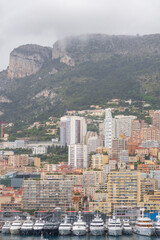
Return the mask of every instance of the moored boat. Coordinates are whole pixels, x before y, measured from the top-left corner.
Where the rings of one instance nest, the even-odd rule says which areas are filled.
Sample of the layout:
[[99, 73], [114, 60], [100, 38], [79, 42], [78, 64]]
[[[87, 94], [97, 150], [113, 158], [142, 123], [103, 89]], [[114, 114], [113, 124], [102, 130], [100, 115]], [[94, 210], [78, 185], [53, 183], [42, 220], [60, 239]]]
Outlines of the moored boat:
[[82, 219], [81, 212], [79, 212], [78, 215], [78, 220], [75, 222], [74, 222], [72, 230], [73, 234], [77, 236], [81, 236], [86, 235], [87, 230], [87, 226], [86, 221], [85, 223]]
[[33, 234], [37, 236], [40, 236], [42, 234], [42, 230], [44, 226], [45, 222], [45, 221], [40, 218], [38, 221], [37, 219], [33, 227]]
[[108, 224], [108, 235], [113, 236], [121, 236], [122, 234], [122, 227], [120, 219], [116, 218], [113, 214], [113, 217], [109, 219]]
[[157, 220], [155, 224], [155, 232], [157, 236], [160, 236], [160, 212], [158, 212], [158, 214], [156, 218], [157, 218]]
[[54, 236], [58, 235], [58, 232], [59, 222], [53, 221], [46, 221], [43, 227], [42, 232], [43, 236], [46, 237]]
[[25, 220], [20, 230], [20, 235], [27, 236], [29, 236], [33, 234], [33, 230], [34, 222], [29, 218], [31, 217], [27, 217], [27, 218], [26, 222]]
[[123, 223], [122, 233], [126, 235], [131, 235], [132, 233], [132, 228], [129, 222], [129, 220], [124, 220]]
[[90, 233], [95, 236], [103, 235], [105, 231], [104, 222], [102, 218], [98, 215], [98, 212], [94, 217], [94, 218], [90, 224]]
[[153, 236], [155, 233], [155, 228], [153, 224], [153, 223], [149, 217], [144, 217], [144, 209], [140, 209], [140, 217], [138, 217], [138, 218], [135, 225], [134, 232], [137, 234], [145, 236]]
[[2, 228], [2, 233], [5, 234], [10, 234], [10, 231], [11, 223], [12, 222], [6, 221]]
[[20, 217], [16, 217], [14, 221], [12, 223], [10, 229], [10, 233], [13, 235], [19, 235], [20, 234], [20, 230], [22, 225], [22, 220], [21, 222]]
[[68, 219], [66, 214], [64, 221], [64, 222], [61, 223], [59, 227], [59, 234], [63, 236], [70, 235], [72, 230], [72, 224], [68, 222]]

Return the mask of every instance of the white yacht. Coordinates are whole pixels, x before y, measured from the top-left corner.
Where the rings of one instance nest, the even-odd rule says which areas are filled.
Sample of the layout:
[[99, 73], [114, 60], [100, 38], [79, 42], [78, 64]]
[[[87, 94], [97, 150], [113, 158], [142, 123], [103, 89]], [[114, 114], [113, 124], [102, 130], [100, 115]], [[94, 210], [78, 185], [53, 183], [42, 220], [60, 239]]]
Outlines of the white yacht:
[[72, 224], [68, 222], [68, 219], [66, 214], [64, 221], [64, 222], [61, 223], [59, 227], [59, 234], [65, 236], [66, 235], [70, 235], [72, 230]]
[[21, 228], [20, 233], [22, 235], [32, 235], [33, 234], [33, 230], [34, 222], [29, 218], [31, 217], [27, 217], [27, 218], [26, 222], [25, 220]]
[[6, 221], [2, 228], [2, 233], [5, 234], [10, 234], [10, 232], [11, 222], [7, 221], [7, 223]]
[[36, 235], [41, 235], [42, 233], [43, 228], [45, 224], [45, 221], [40, 218], [38, 221], [37, 219], [33, 227], [33, 234]]
[[153, 223], [150, 218], [146, 217], [144, 217], [144, 209], [140, 209], [140, 217], [138, 217], [138, 218], [135, 225], [134, 232], [137, 234], [146, 236], [150, 236], [154, 235], [155, 231], [155, 229]]
[[120, 219], [116, 218], [113, 214], [113, 217], [109, 219], [108, 224], [108, 235], [115, 236], [121, 236], [122, 234], [122, 227]]
[[17, 235], [21, 232], [20, 231], [22, 224], [22, 220], [21, 222], [20, 217], [16, 217], [14, 221], [12, 223], [10, 229], [10, 233], [16, 235]]
[[72, 229], [73, 234], [77, 236], [81, 236], [86, 234], [87, 230], [87, 226], [86, 221], [85, 223], [82, 219], [81, 212], [79, 212], [78, 215], [78, 220], [75, 222], [74, 223]]
[[98, 214], [98, 212], [94, 217], [94, 218], [90, 224], [90, 232], [91, 234], [96, 236], [103, 235], [105, 231], [104, 221], [103, 220]]
[[160, 236], [160, 212], [158, 212], [158, 214], [156, 218], [157, 218], [157, 220], [155, 224], [155, 232], [157, 236]]
[[126, 219], [126, 220], [123, 221], [123, 226], [122, 230], [123, 234], [128, 235], [132, 234], [132, 228], [129, 222], [130, 221]]

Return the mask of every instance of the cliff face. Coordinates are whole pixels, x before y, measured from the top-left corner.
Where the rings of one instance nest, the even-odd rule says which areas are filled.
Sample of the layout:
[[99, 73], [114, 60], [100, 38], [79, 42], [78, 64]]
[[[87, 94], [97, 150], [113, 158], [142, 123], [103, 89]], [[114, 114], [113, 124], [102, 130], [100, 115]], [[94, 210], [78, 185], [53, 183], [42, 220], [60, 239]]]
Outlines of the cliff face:
[[30, 75], [37, 73], [42, 67], [44, 63], [51, 59], [55, 60], [56, 58], [60, 62], [65, 64], [69, 66], [74, 66], [81, 63], [89, 61], [94, 61], [96, 62], [105, 60], [110, 59], [115, 56], [129, 57], [133, 57], [160, 56], [160, 34], [144, 36], [111, 36], [100, 34], [88, 34], [90, 35], [85, 35], [73, 37], [69, 37], [58, 41], [54, 44], [52, 50], [51, 48], [34, 45], [30, 44], [19, 47], [13, 50], [10, 55], [10, 61], [8, 71], [8, 77], [12, 79], [15, 78], [23, 78]]
[[45, 61], [49, 60], [51, 57], [51, 49], [46, 47], [42, 47], [37, 45], [33, 45], [32, 44], [28, 45], [22, 46], [13, 50], [10, 55], [10, 59], [8, 71], [8, 77], [12, 79], [15, 78], [23, 78], [30, 75], [34, 74], [40, 70], [43, 65]]
[[[53, 46], [52, 55], [52, 59], [60, 59], [60, 61], [65, 63], [68, 65], [72, 65], [81, 63], [89, 61], [96, 61], [105, 60], [109, 59], [114, 56], [125, 56], [132, 57], [139, 56], [137, 57], [151, 56], [155, 56], [160, 55], [160, 34], [141, 36], [111, 36], [100, 34], [88, 34], [90, 35], [85, 35], [74, 37], [69, 37], [63, 40], [57, 41]], [[67, 60], [69, 61], [64, 61], [64, 59]]]

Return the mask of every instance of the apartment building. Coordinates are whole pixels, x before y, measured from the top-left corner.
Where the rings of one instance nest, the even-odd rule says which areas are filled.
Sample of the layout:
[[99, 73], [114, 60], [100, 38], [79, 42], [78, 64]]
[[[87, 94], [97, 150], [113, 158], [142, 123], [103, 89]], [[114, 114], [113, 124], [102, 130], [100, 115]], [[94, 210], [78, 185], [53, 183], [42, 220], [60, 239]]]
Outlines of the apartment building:
[[121, 170], [119, 171], [113, 171], [108, 174], [108, 201], [111, 202], [112, 206], [112, 210], [115, 207], [123, 205], [124, 206], [131, 206], [136, 207], [138, 203], [140, 200], [140, 172], [136, 171], [125, 170]]
[[160, 191], [158, 190], [156, 191], [152, 194], [148, 195], [144, 195], [144, 199], [143, 202], [141, 202], [140, 201], [139, 206], [144, 208], [148, 211], [150, 212], [159, 211], [160, 207]]
[[29, 156], [24, 154], [25, 155], [17, 155], [9, 156], [8, 164], [13, 166], [13, 168], [20, 168], [25, 166], [29, 164]]
[[107, 190], [107, 173], [103, 172], [105, 171], [98, 170], [100, 171], [96, 170], [98, 171], [92, 170], [84, 170], [83, 174], [84, 180], [85, 195], [89, 196], [90, 195], [94, 194], [96, 192], [94, 191], [101, 190]]
[[121, 135], [125, 135], [123, 136], [129, 137], [131, 136], [132, 128], [132, 123], [136, 118], [135, 116], [131, 116], [117, 115], [119, 116], [115, 116], [116, 128], [116, 136], [119, 137]]
[[63, 210], [65, 210], [69, 208], [72, 201], [72, 181], [69, 180], [57, 179], [49, 180], [24, 180], [23, 187], [23, 208], [26, 209], [37, 209], [48, 210], [52, 210], [57, 207], [59, 207]]
[[112, 158], [118, 160], [120, 160], [120, 152], [123, 150], [127, 150], [127, 140], [125, 138], [121, 137], [122, 138], [117, 138], [112, 140]]
[[87, 131], [87, 123], [85, 118], [84, 117], [74, 116], [62, 116], [60, 120], [60, 138], [61, 146], [69, 145], [74, 144], [85, 144], [85, 139]]
[[92, 154], [91, 161], [91, 168], [96, 169], [100, 169], [101, 171], [106, 163], [107, 165], [109, 161], [109, 157], [108, 155], [98, 154], [94, 154], [93, 156]]
[[110, 151], [112, 148], [112, 140], [115, 136], [115, 119], [113, 118], [112, 117], [111, 109], [109, 108], [107, 109], [105, 109], [105, 114], [104, 125], [104, 129], [105, 143], [105, 147], [109, 149]]
[[156, 179], [147, 178], [143, 178], [142, 180], [141, 178], [141, 201], [144, 201], [144, 196], [149, 194], [153, 194], [155, 190], [158, 190], [158, 180]]
[[78, 169], [83, 169], [88, 168], [89, 164], [88, 159], [88, 146], [83, 144], [71, 144], [73, 145], [69, 145], [68, 152], [68, 165], [69, 165], [71, 169], [80, 168]]

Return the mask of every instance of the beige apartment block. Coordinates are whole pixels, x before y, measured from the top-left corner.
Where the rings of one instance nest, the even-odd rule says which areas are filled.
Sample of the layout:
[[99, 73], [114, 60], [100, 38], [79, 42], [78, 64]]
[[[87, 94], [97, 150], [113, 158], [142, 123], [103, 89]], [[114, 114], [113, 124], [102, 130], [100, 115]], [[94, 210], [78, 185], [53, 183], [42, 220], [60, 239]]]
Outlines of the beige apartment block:
[[3, 195], [1, 196], [0, 197], [0, 210], [3, 210], [1, 209], [2, 205], [3, 204], [4, 204], [8, 202], [11, 202], [13, 199], [14, 198], [10, 195], [6, 196], [8, 195]]
[[63, 179], [72, 181], [72, 184], [75, 185], [83, 185], [83, 174], [75, 174], [69, 173], [65, 174], [61, 173], [54, 172], [56, 173], [51, 173], [47, 172], [49, 173], [42, 173], [41, 176], [42, 179], [59, 179], [59, 180]]
[[8, 164], [13, 166], [13, 168], [20, 168], [29, 164], [28, 163], [29, 156], [24, 154], [25, 155], [17, 155], [9, 156]]
[[96, 155], [92, 155], [91, 162], [91, 168], [96, 169], [98, 169], [102, 170], [104, 165], [107, 164], [108, 164], [109, 160], [109, 156], [108, 155], [98, 154], [94, 154]]
[[36, 157], [34, 157], [34, 166], [40, 168], [40, 164], [41, 164], [40, 158]]
[[154, 194], [148, 195], [144, 195], [144, 201], [139, 203], [139, 206], [142, 207], [151, 212], [152, 211], [159, 211], [160, 207], [160, 191], [158, 190], [153, 193]]
[[145, 178], [143, 179], [141, 179], [141, 201], [144, 201], [144, 196], [149, 194], [153, 194], [156, 189], [157, 191], [158, 187], [158, 181], [157, 179]]
[[89, 211], [93, 212], [98, 211], [102, 212], [103, 213], [110, 214], [112, 210], [111, 209], [111, 203], [109, 202], [89, 202]]
[[119, 171], [113, 171], [108, 174], [108, 200], [112, 205], [112, 210], [114, 207], [123, 206], [129, 206], [136, 207], [138, 202], [140, 201], [140, 172], [136, 171], [125, 170], [121, 170]]
[[92, 199], [93, 201], [104, 202], [108, 202], [108, 193], [105, 191], [101, 191], [97, 190], [94, 195]]
[[87, 187], [93, 187], [98, 186], [96, 187], [104, 185], [105, 187], [107, 180], [107, 175], [104, 171], [100, 170], [99, 171], [97, 170], [87, 169], [89, 170], [84, 170], [83, 173], [84, 181], [84, 185]]

